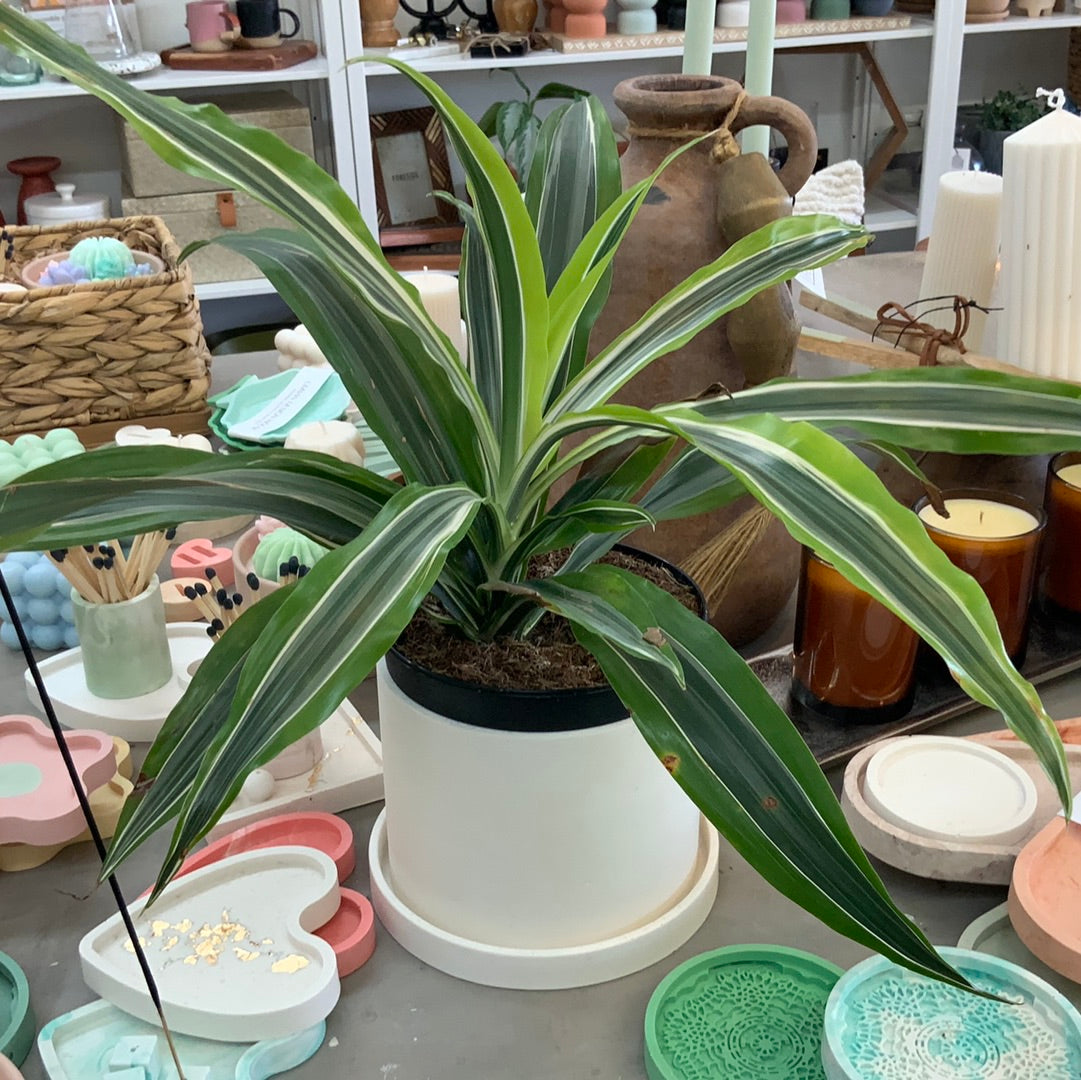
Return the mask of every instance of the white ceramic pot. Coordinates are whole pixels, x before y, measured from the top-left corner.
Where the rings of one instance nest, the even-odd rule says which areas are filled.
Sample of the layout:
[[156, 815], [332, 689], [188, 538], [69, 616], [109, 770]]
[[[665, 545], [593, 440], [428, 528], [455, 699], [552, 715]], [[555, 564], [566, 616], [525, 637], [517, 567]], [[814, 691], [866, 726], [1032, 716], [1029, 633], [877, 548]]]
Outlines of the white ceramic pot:
[[[716, 867], [702, 871], [700, 813], [652, 753], [629, 718], [573, 731], [533, 732], [494, 730], [452, 720], [416, 703], [398, 687], [383, 660], [377, 670], [386, 799], [386, 884], [399, 908], [443, 932], [488, 949], [570, 950], [630, 935], [679, 904], [705, 874], [694, 915], [623, 971], [609, 966], [596, 978], [576, 974], [543, 985], [580, 985], [636, 970], [660, 959], [686, 940], [708, 913], [716, 890]], [[488, 982], [483, 971], [424, 954], [421, 958], [463, 977]], [[497, 977], [496, 985], [539, 985], [527, 979]]]

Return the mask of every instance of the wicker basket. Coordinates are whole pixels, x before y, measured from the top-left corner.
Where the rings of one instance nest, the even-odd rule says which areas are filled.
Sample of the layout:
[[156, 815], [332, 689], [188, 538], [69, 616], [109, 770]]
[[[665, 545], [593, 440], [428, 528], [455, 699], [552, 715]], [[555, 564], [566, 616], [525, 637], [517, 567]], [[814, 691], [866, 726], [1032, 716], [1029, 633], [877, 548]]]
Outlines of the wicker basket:
[[4, 262], [0, 251], [0, 281], [20, 282], [21, 267], [40, 255], [67, 249], [86, 236], [113, 236], [133, 248], [161, 256], [166, 272], [146, 277], [32, 289], [16, 302], [0, 300], [0, 435], [9, 436], [61, 427], [74, 427], [87, 446], [111, 440], [117, 428], [133, 421], [171, 428], [176, 433], [206, 430], [210, 360], [189, 270], [178, 265], [179, 248], [161, 218], [137, 217], [48, 227], [7, 228], [13, 239], [14, 259]]

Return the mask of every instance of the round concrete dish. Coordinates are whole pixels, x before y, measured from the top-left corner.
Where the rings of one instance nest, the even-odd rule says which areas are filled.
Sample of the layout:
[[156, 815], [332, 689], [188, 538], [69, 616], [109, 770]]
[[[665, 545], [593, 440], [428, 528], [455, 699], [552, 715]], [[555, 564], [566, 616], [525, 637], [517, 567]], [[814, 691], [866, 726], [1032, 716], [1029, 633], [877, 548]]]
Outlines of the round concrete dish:
[[866, 801], [882, 818], [909, 832], [943, 841], [1009, 845], [1027, 836], [1038, 805], [1035, 786], [1025, 770], [1004, 755], [987, 746], [956, 738], [918, 735], [896, 740], [879, 748], [868, 763], [862, 789]]
[[[1003, 885], [1009, 884], [1014, 862], [1025, 841], [1055, 816], [1060, 807], [1053, 788], [1043, 775], [1033, 753], [1023, 743], [995, 742], [995, 748], [1026, 770], [1037, 790], [1037, 809], [1026, 836], [1012, 843], [979, 843], [969, 840], [940, 840], [922, 835], [896, 825], [876, 811], [865, 798], [864, 787], [868, 764], [881, 747], [903, 740], [887, 739], [871, 744], [853, 757], [845, 771], [841, 803], [850, 826], [863, 849], [890, 865], [917, 875], [933, 879]], [[1081, 787], [1081, 746], [1066, 746], [1067, 759], [1074, 789]]]

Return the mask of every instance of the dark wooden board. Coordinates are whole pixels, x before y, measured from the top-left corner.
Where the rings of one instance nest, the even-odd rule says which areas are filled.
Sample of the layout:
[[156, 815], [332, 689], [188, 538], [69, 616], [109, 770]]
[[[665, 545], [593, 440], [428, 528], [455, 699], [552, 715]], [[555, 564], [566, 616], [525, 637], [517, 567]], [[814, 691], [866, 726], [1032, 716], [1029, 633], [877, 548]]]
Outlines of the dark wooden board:
[[181, 70], [267, 71], [285, 69], [314, 58], [318, 55], [318, 47], [314, 41], [293, 39], [273, 48], [259, 49], [235, 48], [225, 52], [211, 53], [196, 52], [189, 46], [166, 49], [161, 54], [163, 63], [174, 69]]
[[[912, 709], [904, 716], [891, 722], [859, 725], [841, 723], [813, 712], [791, 698], [792, 647], [787, 647], [748, 660], [749, 665], [793, 722], [822, 766], [844, 763], [862, 748], [882, 738], [919, 732], [981, 707], [961, 691], [949, 676], [943, 663], [934, 655], [921, 654]], [[1081, 621], [1074, 622], [1036, 610], [1033, 617], [1026, 659], [1019, 670], [1035, 685], [1081, 668]]]

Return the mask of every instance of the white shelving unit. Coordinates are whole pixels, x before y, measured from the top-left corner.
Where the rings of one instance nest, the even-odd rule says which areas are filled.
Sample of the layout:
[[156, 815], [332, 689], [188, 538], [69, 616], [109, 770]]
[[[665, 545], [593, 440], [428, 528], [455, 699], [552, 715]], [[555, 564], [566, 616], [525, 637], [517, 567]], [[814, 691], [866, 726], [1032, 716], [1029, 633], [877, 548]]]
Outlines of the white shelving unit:
[[[310, 102], [317, 125], [317, 156], [336, 176], [373, 227], [376, 219], [369, 125], [369, 96], [374, 93], [381, 102], [397, 98], [401, 75], [378, 63], [346, 64], [346, 59], [364, 53], [357, 0], [308, 0], [302, 14], [304, 33], [320, 42], [321, 56], [295, 67], [273, 72], [203, 74], [165, 69], [133, 80], [133, 84], [153, 92], [203, 91], [280, 84], [292, 86]], [[1000, 23], [965, 25], [963, 3], [941, 0], [933, 19], [914, 16], [908, 28], [780, 38], [777, 43], [778, 72], [801, 51], [818, 46], [863, 42], [892, 49], [898, 43], [926, 72], [922, 189], [910, 197], [874, 190], [868, 199], [867, 224], [877, 234], [911, 230], [920, 237], [929, 233], [938, 177], [950, 167], [966, 41], [1003, 33], [1017, 34], [1021, 43], [1043, 41], [1043, 33], [1081, 26], [1081, 14], [1059, 13], [1036, 18], [1015, 15]], [[537, 52], [520, 59], [473, 59], [454, 55], [418, 59], [414, 66], [447, 84], [452, 92], [494, 95], [515, 92], [510, 88], [488, 89], [485, 81], [494, 68], [511, 69], [556, 79], [568, 68], [567, 81], [601, 75], [648, 70], [651, 64], [672, 70], [682, 50], [678, 46], [585, 53]], [[53, 99], [86, 98], [78, 87], [50, 78], [31, 87], [0, 87], [0, 113], [9, 118], [12, 103], [45, 109]], [[201, 284], [197, 290], [203, 300], [222, 300], [273, 292], [266, 279], [256, 277], [244, 280]], [[743, 41], [716, 43], [712, 49], [717, 58], [738, 58], [746, 49]], [[842, 64], [827, 76], [835, 82], [855, 70]]]

